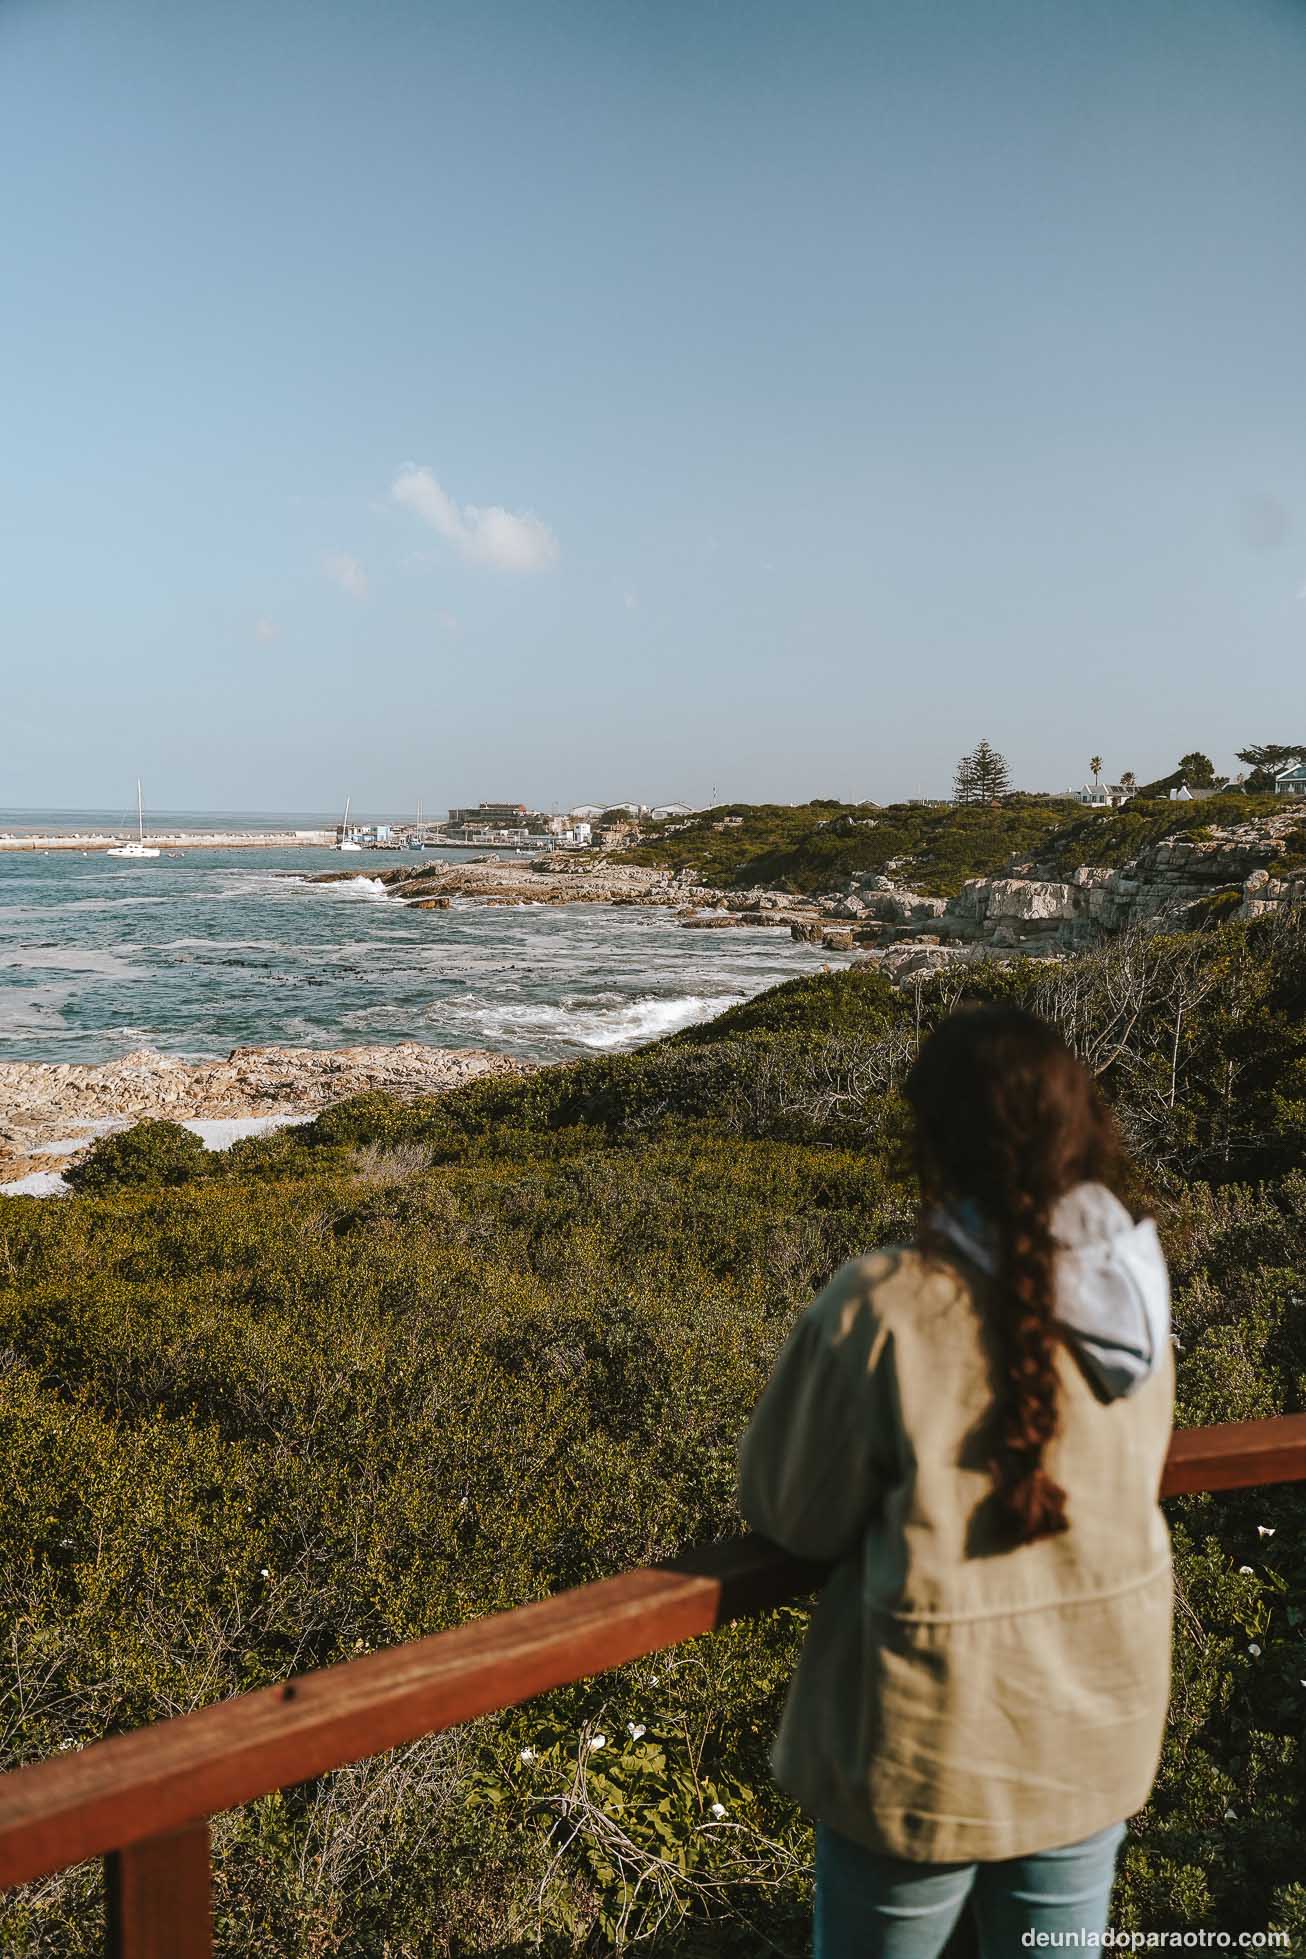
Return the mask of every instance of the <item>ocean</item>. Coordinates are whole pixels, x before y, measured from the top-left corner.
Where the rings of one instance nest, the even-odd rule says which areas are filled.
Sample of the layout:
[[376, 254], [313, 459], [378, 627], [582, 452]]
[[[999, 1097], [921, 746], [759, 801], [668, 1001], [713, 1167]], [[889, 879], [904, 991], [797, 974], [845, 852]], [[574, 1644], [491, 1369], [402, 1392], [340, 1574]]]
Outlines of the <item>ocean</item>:
[[[0, 853], [0, 1060], [95, 1063], [143, 1047], [194, 1057], [224, 1056], [238, 1044], [281, 1044], [317, 1048], [416, 1040], [443, 1047], [486, 1047], [540, 1062], [627, 1048], [719, 1013], [731, 1004], [829, 961], [828, 951], [794, 943], [783, 928], [684, 931], [670, 910], [597, 906], [485, 906], [458, 899], [448, 911], [420, 912], [385, 894], [374, 873], [406, 861], [433, 863], [436, 854], [366, 853], [347, 861], [320, 848], [269, 850], [203, 850], [136, 863], [78, 851]], [[241, 828], [310, 827], [310, 819], [245, 816]], [[350, 882], [321, 886], [306, 882], [313, 874], [347, 867], [359, 872]], [[237, 827], [234, 818], [187, 813], [187, 828]], [[62, 813], [62, 828], [93, 829], [100, 812]], [[18, 827], [19, 812], [0, 812], [0, 829]], [[54, 827], [52, 812], [22, 817]]]

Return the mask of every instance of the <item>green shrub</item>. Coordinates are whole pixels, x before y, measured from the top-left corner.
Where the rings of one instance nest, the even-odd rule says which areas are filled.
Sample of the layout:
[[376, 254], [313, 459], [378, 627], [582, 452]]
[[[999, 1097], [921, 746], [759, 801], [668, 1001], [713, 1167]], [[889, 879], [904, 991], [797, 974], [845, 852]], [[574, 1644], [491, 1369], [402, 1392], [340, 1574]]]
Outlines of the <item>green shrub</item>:
[[164, 1120], [145, 1120], [126, 1130], [98, 1138], [85, 1158], [67, 1171], [66, 1181], [73, 1190], [88, 1194], [133, 1187], [175, 1187], [207, 1173], [206, 1151], [200, 1137], [176, 1123]]

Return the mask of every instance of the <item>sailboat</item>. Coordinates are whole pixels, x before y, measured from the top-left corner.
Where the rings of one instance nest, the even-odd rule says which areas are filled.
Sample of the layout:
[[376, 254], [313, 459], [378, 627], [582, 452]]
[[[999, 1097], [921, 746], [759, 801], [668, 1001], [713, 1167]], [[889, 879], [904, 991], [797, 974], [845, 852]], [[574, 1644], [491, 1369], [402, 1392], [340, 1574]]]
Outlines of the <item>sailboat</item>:
[[422, 806], [419, 800], [416, 807], [416, 832], [411, 848], [420, 852], [426, 849], [422, 811]]
[[138, 838], [110, 848], [106, 855], [120, 858], [141, 859], [152, 859], [160, 857], [160, 848], [146, 845], [143, 823], [143, 803], [141, 782], [138, 778], [137, 789], [138, 813]]
[[335, 847], [338, 851], [360, 852], [363, 847], [355, 840], [350, 831], [349, 824], [350, 798], [347, 797], [342, 825], [340, 838]]

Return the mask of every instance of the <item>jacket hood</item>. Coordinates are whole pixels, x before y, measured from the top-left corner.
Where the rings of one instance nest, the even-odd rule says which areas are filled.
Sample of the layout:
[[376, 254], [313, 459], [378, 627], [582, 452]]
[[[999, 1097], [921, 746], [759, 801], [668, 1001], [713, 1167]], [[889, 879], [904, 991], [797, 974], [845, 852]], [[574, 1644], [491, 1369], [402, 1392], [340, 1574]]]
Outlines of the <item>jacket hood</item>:
[[[1050, 1221], [1056, 1245], [1056, 1320], [1095, 1383], [1109, 1400], [1128, 1395], [1158, 1370], [1170, 1336], [1170, 1292], [1167, 1268], [1155, 1224], [1149, 1217], [1135, 1223], [1124, 1205], [1102, 1184], [1084, 1183], [1067, 1192], [1054, 1207]], [[991, 1229], [976, 1206], [965, 1202], [936, 1210], [929, 1221], [934, 1229], [986, 1273], [996, 1270], [996, 1253]]]

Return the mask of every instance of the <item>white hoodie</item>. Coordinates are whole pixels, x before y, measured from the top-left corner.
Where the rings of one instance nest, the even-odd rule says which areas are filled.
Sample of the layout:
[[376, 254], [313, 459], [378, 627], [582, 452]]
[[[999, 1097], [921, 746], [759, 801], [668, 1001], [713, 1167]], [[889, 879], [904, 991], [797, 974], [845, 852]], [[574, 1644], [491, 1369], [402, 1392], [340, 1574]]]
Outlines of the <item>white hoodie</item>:
[[[1050, 1221], [1056, 1244], [1056, 1317], [1092, 1379], [1108, 1400], [1126, 1396], [1157, 1371], [1170, 1339], [1170, 1293], [1168, 1272], [1154, 1221], [1147, 1217], [1135, 1224], [1125, 1206], [1101, 1183], [1082, 1183], [1064, 1195], [1053, 1208]], [[930, 1223], [980, 1269], [991, 1274], [997, 1265], [992, 1235], [973, 1206], [940, 1208]]]

